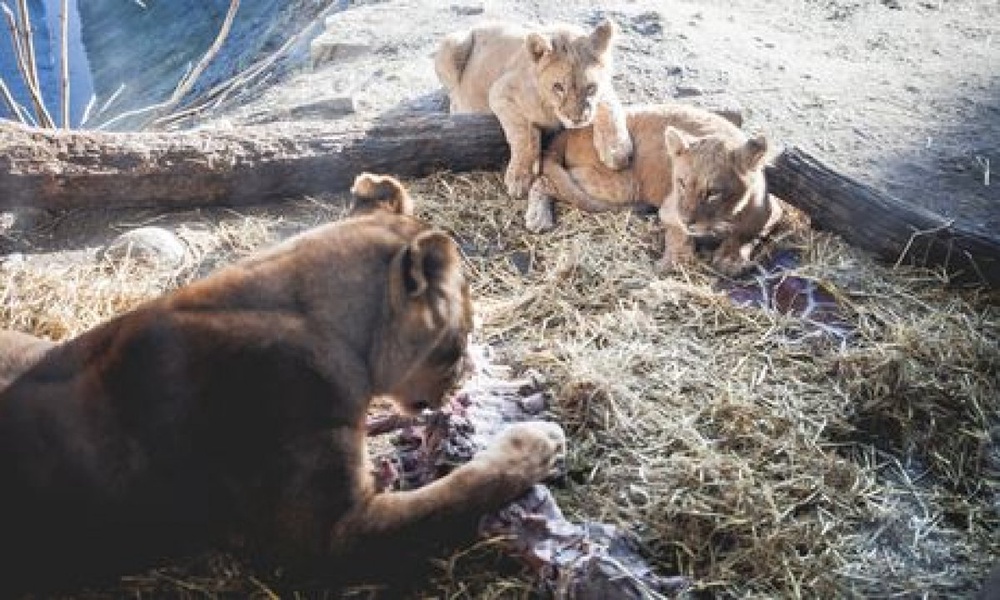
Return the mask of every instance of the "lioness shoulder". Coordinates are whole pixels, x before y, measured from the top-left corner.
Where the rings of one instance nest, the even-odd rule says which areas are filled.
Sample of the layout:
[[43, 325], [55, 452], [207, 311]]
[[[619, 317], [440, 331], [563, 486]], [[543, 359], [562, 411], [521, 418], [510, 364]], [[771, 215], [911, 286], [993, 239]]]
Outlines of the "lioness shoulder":
[[377, 492], [365, 449], [365, 417], [373, 397], [389, 397], [406, 413], [440, 406], [460, 375], [472, 322], [471, 301], [458, 247], [448, 235], [412, 217], [411, 198], [396, 179], [364, 174], [354, 184], [357, 208], [352, 216], [314, 229], [145, 304], [23, 362], [24, 369], [0, 395], [0, 516], [5, 572], [0, 588], [5, 594], [70, 588], [182, 553], [196, 552], [240, 540], [233, 550], [278, 563], [284, 572], [340, 580], [366, 574], [385, 578], [418, 560], [438, 541], [473, 535], [478, 516], [517, 497], [550, 471], [563, 442], [561, 430], [550, 424], [523, 424], [500, 437], [491, 449], [427, 488], [410, 492]]
[[543, 176], [536, 181], [529, 198], [528, 227], [538, 232], [553, 226], [551, 199], [561, 200], [588, 211], [612, 210], [634, 204], [646, 204], [658, 208], [666, 236], [663, 265], [669, 268], [692, 258], [695, 239], [707, 238], [719, 244], [713, 255], [713, 264], [723, 272], [735, 275], [749, 266], [751, 253], [783, 215], [780, 202], [768, 195], [764, 173], [768, 144], [764, 137], [748, 137], [740, 128], [721, 116], [706, 110], [679, 104], [630, 108], [627, 113], [627, 126], [635, 144], [635, 157], [631, 167], [620, 171], [606, 169], [593, 150], [590, 141], [593, 133], [587, 129], [561, 132], [553, 141], [543, 161]]
[[562, 24], [536, 29], [501, 23], [489, 23], [446, 36], [441, 43], [435, 57], [435, 70], [449, 95], [451, 112], [495, 113], [502, 126], [512, 154], [505, 178], [508, 191], [513, 197], [523, 197], [538, 171], [541, 131], [592, 125], [598, 104], [603, 105], [615, 116], [598, 129], [595, 141], [601, 159], [611, 168], [623, 168], [631, 157], [631, 143], [626, 130], [622, 108], [612, 85], [612, 44], [617, 30], [613, 22], [605, 20], [589, 33], [574, 25]]

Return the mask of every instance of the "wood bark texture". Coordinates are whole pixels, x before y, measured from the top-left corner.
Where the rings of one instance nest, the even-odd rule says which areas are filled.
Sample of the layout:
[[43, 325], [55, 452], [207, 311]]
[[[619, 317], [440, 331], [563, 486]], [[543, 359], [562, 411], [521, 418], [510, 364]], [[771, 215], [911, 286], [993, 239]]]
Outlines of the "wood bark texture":
[[368, 121], [346, 120], [312, 123], [283, 123], [227, 129], [208, 129], [180, 132], [122, 133], [38, 130], [0, 119], [0, 208], [29, 207], [44, 209], [147, 207], [175, 208], [210, 205], [244, 205], [279, 200], [285, 197], [347, 190], [362, 170], [415, 178], [440, 170], [463, 171], [500, 168], [510, 156], [499, 123], [490, 115], [452, 115], [436, 113], [389, 113]]
[[1000, 240], [956, 223], [918, 205], [891, 197], [853, 179], [837, 173], [801, 149], [790, 147], [780, 154], [766, 171], [770, 191], [808, 214], [816, 227], [839, 234], [849, 243], [871, 252], [887, 262], [943, 269], [952, 283], [1000, 285]]

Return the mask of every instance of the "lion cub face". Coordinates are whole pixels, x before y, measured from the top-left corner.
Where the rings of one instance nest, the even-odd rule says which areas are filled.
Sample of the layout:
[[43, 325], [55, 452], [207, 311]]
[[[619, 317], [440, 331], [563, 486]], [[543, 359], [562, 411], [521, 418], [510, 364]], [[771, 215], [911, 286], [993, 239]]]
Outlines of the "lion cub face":
[[[389, 265], [387, 299], [382, 328], [376, 339], [370, 360], [375, 395], [390, 396], [404, 412], [414, 413], [426, 408], [440, 408], [447, 392], [458, 383], [465, 370], [467, 343], [472, 327], [472, 305], [468, 286], [463, 274], [461, 256], [455, 242], [444, 232], [425, 228], [395, 253]], [[352, 191], [355, 200], [354, 215], [376, 215], [380, 212], [413, 215], [413, 202], [406, 190], [395, 178], [364, 173], [356, 179]]]
[[670, 126], [666, 133], [668, 149], [673, 156], [675, 182], [679, 192], [681, 213], [689, 234], [695, 237], [723, 238], [733, 233], [749, 220], [759, 208], [765, 206], [766, 189], [765, 185], [764, 164], [768, 146], [764, 137], [751, 138], [741, 145], [734, 145], [730, 140], [717, 136], [693, 138]]
[[551, 108], [563, 126], [567, 128], [577, 128], [590, 125], [594, 118], [597, 101], [609, 84], [611, 69], [611, 44], [616, 32], [614, 23], [605, 19], [589, 36], [570, 28], [547, 34], [536, 32], [529, 34], [526, 40], [528, 51], [536, 66], [536, 77], [539, 94], [547, 106]]

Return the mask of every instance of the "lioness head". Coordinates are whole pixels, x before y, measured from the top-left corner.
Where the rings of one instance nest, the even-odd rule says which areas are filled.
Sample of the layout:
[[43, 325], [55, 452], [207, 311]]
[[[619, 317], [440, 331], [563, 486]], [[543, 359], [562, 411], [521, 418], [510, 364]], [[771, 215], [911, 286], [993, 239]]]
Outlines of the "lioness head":
[[532, 32], [526, 39], [527, 48], [536, 65], [536, 76], [539, 94], [554, 111], [563, 126], [567, 128], [577, 128], [589, 125], [594, 118], [597, 101], [604, 89], [610, 85], [611, 65], [611, 45], [617, 29], [612, 21], [604, 20], [589, 35], [574, 29], [560, 29], [553, 33]]
[[677, 129], [669, 126], [665, 132], [667, 149], [671, 156], [674, 172], [675, 184], [680, 192], [682, 211], [690, 235], [697, 237], [724, 237], [755, 211], [765, 206], [766, 190], [764, 168], [768, 144], [763, 136], [754, 137], [739, 145], [735, 145], [720, 136], [693, 138]]
[[[472, 326], [472, 305], [468, 286], [463, 274], [460, 251], [450, 236], [439, 230], [423, 229], [397, 251], [389, 263], [387, 298], [381, 332], [376, 338], [370, 359], [374, 394], [391, 397], [402, 411], [411, 413], [441, 405], [447, 392], [465, 372], [466, 350]], [[355, 214], [378, 216], [379, 211], [406, 215], [413, 212], [412, 200], [403, 186], [395, 178], [364, 173], [357, 178], [352, 189], [355, 199]]]

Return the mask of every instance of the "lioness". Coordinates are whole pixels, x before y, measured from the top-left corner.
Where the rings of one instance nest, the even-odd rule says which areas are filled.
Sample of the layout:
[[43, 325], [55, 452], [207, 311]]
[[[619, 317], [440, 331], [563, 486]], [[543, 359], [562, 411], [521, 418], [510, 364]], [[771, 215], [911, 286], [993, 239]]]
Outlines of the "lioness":
[[711, 259], [714, 266], [725, 274], [736, 275], [748, 267], [753, 250], [781, 218], [783, 211], [779, 201], [768, 196], [763, 169], [769, 145], [763, 137], [749, 138], [731, 122], [713, 112], [678, 104], [631, 108], [627, 112], [627, 125], [636, 146], [633, 165], [618, 172], [603, 165], [594, 152], [589, 129], [566, 130], [556, 137], [544, 156], [542, 174], [531, 188], [526, 226], [536, 232], [553, 227], [552, 199], [558, 199], [588, 211], [606, 211], [643, 203], [657, 208], [665, 230], [665, 250], [661, 265], [668, 270], [693, 257], [695, 238], [710, 238], [719, 243]]
[[599, 104], [615, 116], [594, 131], [593, 142], [601, 161], [612, 169], [624, 168], [631, 158], [632, 144], [625, 126], [623, 110], [611, 84], [612, 64], [611, 45], [617, 29], [612, 21], [606, 19], [589, 34], [577, 27], [564, 24], [533, 30], [510, 24], [489, 23], [446, 36], [435, 54], [435, 69], [450, 98], [451, 113], [494, 113], [500, 122], [510, 148], [511, 158], [504, 178], [508, 193], [515, 198], [524, 198], [538, 170], [542, 130], [571, 129], [590, 125]]
[[150, 302], [49, 350], [0, 394], [0, 529], [3, 549], [1, 587], [7, 592], [71, 585], [142, 566], [152, 560], [230, 541], [254, 557], [280, 561], [285, 570], [338, 579], [368, 570], [386, 578], [409, 564], [392, 557], [433, 542], [473, 533], [478, 517], [511, 501], [549, 473], [565, 440], [554, 424], [530, 423], [513, 426], [490, 448], [444, 478], [416, 491], [376, 493], [365, 446], [366, 409], [374, 396], [390, 396], [404, 412], [439, 406], [461, 371], [472, 320], [471, 303], [457, 246], [448, 236], [403, 213], [413, 206], [397, 181], [362, 174], [355, 186], [359, 215], [300, 234], [278, 246]]

